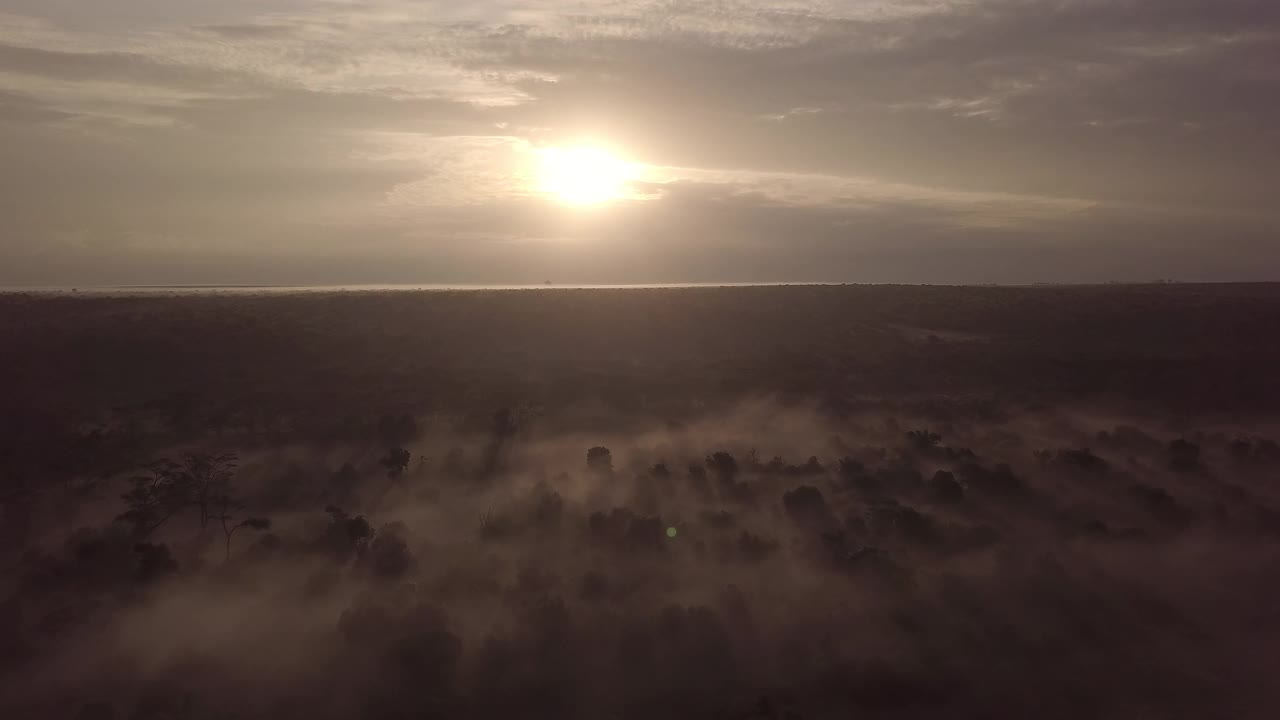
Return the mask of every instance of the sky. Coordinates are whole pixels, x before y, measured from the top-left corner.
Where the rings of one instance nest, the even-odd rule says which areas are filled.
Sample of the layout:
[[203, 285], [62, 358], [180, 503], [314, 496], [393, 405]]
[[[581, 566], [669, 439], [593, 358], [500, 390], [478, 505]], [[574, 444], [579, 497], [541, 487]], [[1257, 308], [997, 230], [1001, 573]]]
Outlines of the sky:
[[[847, 0], [571, 2], [555, 0], [0, 0], [0, 285], [147, 284], [830, 282], [980, 283], [1280, 280], [1280, 2], [1265, 0]], [[557, 190], [555, 158], [585, 150], [607, 159], [607, 177], [588, 169], [570, 179], [604, 195], [582, 203]]]

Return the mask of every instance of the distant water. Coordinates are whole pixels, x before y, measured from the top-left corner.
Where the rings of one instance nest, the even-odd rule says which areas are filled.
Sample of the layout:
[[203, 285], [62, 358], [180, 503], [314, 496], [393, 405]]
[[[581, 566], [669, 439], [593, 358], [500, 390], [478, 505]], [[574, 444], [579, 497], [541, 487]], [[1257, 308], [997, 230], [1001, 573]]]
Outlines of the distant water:
[[819, 285], [824, 283], [779, 283], [661, 283], [639, 284], [378, 284], [332, 285], [147, 285], [71, 286], [9, 287], [0, 288], [0, 292], [13, 293], [27, 293], [136, 294], [264, 294], [393, 291], [462, 291], [495, 290], [592, 289], [700, 288], [805, 285]]

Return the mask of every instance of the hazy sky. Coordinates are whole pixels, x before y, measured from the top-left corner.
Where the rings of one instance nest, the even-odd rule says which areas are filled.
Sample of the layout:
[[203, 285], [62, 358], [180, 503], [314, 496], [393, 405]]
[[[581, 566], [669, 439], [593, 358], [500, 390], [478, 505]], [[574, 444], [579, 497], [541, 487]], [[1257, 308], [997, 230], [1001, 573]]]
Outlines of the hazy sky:
[[[458, 0], [0, 0], [0, 284], [783, 281], [940, 282], [1280, 279], [1280, 2], [1276, 0], [906, 0], [594, 2]], [[545, 191], [539, 176], [547, 148], [604, 147], [630, 165], [621, 198], [577, 207]]]

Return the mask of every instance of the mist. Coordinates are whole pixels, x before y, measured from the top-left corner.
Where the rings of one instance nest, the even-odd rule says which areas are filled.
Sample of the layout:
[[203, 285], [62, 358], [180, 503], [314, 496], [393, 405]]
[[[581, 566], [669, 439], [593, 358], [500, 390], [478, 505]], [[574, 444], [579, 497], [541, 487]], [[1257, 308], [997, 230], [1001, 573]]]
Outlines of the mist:
[[[959, 361], [945, 381], [968, 391], [946, 395], [904, 377], [908, 354], [980, 351], [1010, 369], [1018, 353], [981, 297], [1001, 289], [936, 289], [949, 305], [873, 303], [918, 289], [744, 288], [314, 295], [7, 297], [4, 302], [43, 322], [7, 324], [6, 338], [46, 359], [43, 372], [11, 355], [28, 378], [47, 371], [94, 324], [117, 339], [148, 328], [131, 343], [99, 346], [78, 383], [46, 394], [12, 390], [5, 454], [2, 706], [9, 717], [130, 718], [684, 717], [783, 718], [1038, 715], [1053, 717], [1265, 717], [1277, 698], [1266, 680], [1277, 624], [1271, 608], [1280, 543], [1278, 419], [1236, 395], [1123, 393], [1087, 365], [1105, 345], [1075, 336], [1075, 365], [1051, 377], [1069, 393], [1006, 372], [997, 401], [967, 394], [991, 381]], [[725, 326], [755, 301], [787, 296], [788, 308], [754, 329], [755, 345], [662, 328], [666, 341], [596, 339], [591, 313], [566, 324], [564, 299], [586, 293], [607, 307], [686, 314], [696, 306]], [[893, 371], [864, 367], [873, 386], [834, 388], [785, 338], [804, 302], [833, 310], [861, 293], [859, 357], [881, 356]], [[494, 329], [521, 315], [542, 318], [539, 333], [452, 351], [461, 363], [490, 358], [461, 395], [414, 394], [393, 369], [429, 363], [460, 303]], [[377, 352], [331, 354], [332, 368], [294, 363], [273, 344], [284, 336], [350, 344], [335, 307], [356, 321], [395, 316], [434, 340], [385, 352], [406, 325], [368, 326], [359, 343]], [[1078, 288], [1063, 307], [1054, 289], [1016, 291], [1051, 314], [1082, 318], [1087, 296], [1141, 293], [1149, 302], [1130, 305], [1148, 340], [1184, 288]], [[1203, 287], [1218, 307], [1192, 326], [1200, 339], [1227, 338], [1224, 321], [1242, 301], [1266, 309], [1254, 321], [1276, 321], [1265, 285], [1244, 294]], [[182, 396], [167, 392], [164, 367], [175, 352], [209, 379]], [[509, 372], [564, 356], [576, 397], [562, 395], [549, 368], [511, 385]], [[220, 346], [221, 318], [244, 307], [272, 320]], [[336, 373], [361, 393], [339, 406], [298, 373]], [[1258, 365], [1235, 378], [1263, 392], [1269, 350], [1259, 349]], [[616, 389], [626, 366], [645, 368], [646, 383]], [[138, 316], [182, 318], [169, 335]], [[676, 379], [682, 372], [707, 384], [691, 398]], [[776, 352], [789, 359], [790, 374], [770, 380]], [[645, 348], [613, 354], [588, 349], [593, 342]], [[368, 303], [401, 308], [392, 316], [360, 312]], [[1217, 372], [1209, 354], [1191, 364], [1200, 373]], [[591, 372], [612, 380], [593, 390]], [[754, 393], [727, 381], [736, 372]], [[829, 387], [815, 395], [801, 379]]]

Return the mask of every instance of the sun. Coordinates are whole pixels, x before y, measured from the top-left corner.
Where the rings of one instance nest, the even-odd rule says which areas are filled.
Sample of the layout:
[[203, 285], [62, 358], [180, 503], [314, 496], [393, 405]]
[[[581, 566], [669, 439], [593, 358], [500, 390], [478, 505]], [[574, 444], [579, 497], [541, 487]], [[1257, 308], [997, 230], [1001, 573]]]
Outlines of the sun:
[[547, 148], [541, 151], [538, 179], [539, 190], [557, 197], [564, 202], [575, 205], [592, 205], [622, 198], [631, 174], [630, 165], [603, 148], [586, 146], [568, 148]]

